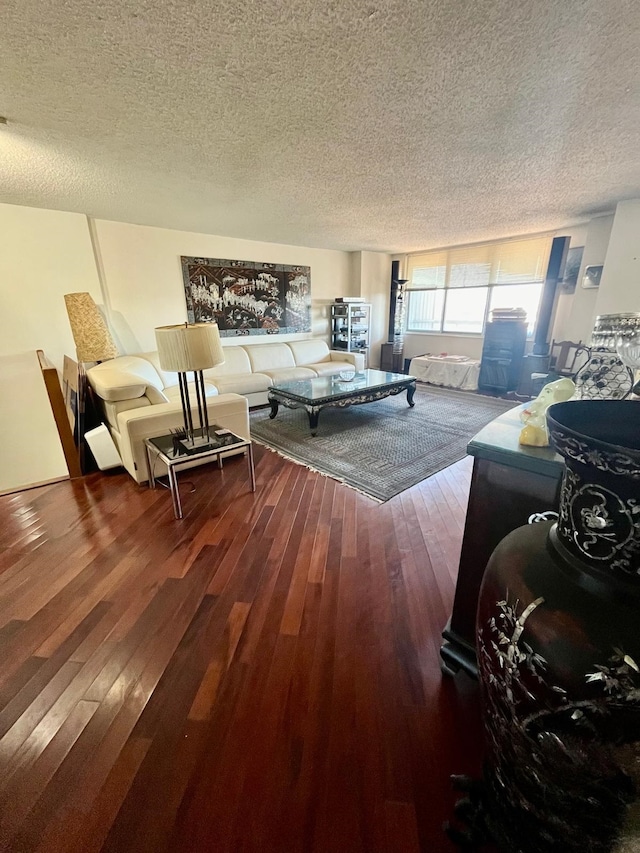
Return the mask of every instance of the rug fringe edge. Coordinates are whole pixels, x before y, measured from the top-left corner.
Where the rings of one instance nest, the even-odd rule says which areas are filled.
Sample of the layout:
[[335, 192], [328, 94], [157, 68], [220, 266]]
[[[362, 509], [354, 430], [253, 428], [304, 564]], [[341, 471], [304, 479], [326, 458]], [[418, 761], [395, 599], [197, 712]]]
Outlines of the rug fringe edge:
[[379, 504], [386, 502], [373, 496], [344, 480], [338, 477], [320, 470], [275, 448], [252, 436], [252, 441], [259, 444], [268, 450], [297, 465], [322, 476], [333, 480], [353, 490], [367, 498]]

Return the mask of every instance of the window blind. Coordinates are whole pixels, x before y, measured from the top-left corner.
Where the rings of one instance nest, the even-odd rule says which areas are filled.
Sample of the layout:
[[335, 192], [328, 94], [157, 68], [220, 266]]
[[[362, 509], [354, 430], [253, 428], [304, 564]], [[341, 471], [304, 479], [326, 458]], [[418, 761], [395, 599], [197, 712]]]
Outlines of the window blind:
[[490, 284], [494, 247], [490, 245], [457, 248], [449, 250], [449, 279], [448, 286], [453, 288], [464, 287], [485, 287]]
[[407, 287], [425, 289], [445, 287], [447, 268], [447, 250], [412, 255], [408, 256], [407, 276], [408, 280]]
[[492, 272], [492, 284], [533, 283], [540, 283], [544, 281], [552, 244], [552, 236], [546, 236], [512, 241], [496, 244]]
[[526, 238], [421, 253], [407, 256], [408, 289], [454, 288], [467, 287], [483, 287], [495, 285], [543, 283], [552, 243], [552, 236]]

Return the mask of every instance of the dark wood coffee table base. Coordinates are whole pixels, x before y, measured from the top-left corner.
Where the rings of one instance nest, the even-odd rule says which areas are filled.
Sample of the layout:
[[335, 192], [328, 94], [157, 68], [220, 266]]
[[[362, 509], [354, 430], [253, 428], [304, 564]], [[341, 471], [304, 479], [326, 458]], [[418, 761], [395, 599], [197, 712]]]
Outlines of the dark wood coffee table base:
[[406, 379], [384, 386], [368, 389], [354, 389], [351, 393], [347, 391], [321, 399], [316, 399], [311, 402], [290, 392], [275, 388], [268, 391], [268, 398], [271, 408], [269, 416], [272, 420], [276, 417], [280, 404], [292, 409], [303, 408], [307, 412], [312, 437], [316, 435], [319, 416], [322, 409], [330, 407], [343, 408], [372, 402], [399, 394], [406, 390], [408, 405], [413, 408], [415, 404], [413, 399], [416, 387], [416, 378], [407, 376]]

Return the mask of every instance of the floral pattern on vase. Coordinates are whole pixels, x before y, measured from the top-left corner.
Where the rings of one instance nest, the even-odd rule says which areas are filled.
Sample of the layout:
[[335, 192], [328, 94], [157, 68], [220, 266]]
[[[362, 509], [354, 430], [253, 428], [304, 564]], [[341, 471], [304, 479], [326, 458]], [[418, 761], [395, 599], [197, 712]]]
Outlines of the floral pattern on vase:
[[576, 401], [554, 405], [549, 411], [550, 438], [567, 462], [558, 523], [544, 522], [517, 529], [502, 541], [493, 554], [484, 577], [478, 609], [477, 642], [488, 756], [485, 771], [487, 824], [500, 849], [509, 853], [560, 853], [640, 850], [640, 553], [638, 549], [640, 514], [636, 503], [640, 488], [640, 408], [633, 402]]

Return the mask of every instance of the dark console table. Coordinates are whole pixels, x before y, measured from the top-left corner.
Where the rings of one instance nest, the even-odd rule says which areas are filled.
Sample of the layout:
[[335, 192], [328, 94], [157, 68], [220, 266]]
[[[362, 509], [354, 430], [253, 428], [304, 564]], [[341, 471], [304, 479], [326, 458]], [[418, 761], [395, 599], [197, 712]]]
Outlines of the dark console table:
[[522, 426], [519, 417], [522, 405], [501, 415], [481, 430], [469, 443], [467, 450], [474, 458], [473, 472], [454, 602], [451, 617], [443, 633], [444, 643], [441, 648], [442, 670], [450, 675], [462, 669], [473, 675], [477, 675], [475, 648], [475, 620], [478, 596], [483, 574], [492, 551], [509, 532], [525, 524], [533, 513], [557, 509], [560, 483], [564, 467], [562, 460], [552, 449], [519, 446], [518, 439]]

